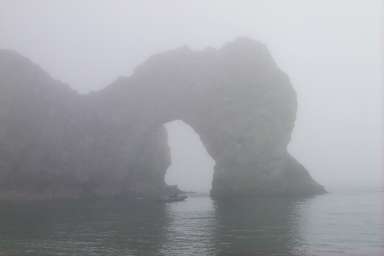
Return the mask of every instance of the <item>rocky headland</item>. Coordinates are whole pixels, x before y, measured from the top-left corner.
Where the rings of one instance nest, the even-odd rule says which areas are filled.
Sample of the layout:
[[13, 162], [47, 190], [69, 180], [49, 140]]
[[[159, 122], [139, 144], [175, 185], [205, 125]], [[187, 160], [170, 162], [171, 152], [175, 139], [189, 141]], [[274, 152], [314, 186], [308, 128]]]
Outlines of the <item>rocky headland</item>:
[[26, 58], [12, 51], [0, 49], [0, 199], [35, 199], [124, 196], [137, 196], [156, 197], [167, 192], [168, 187], [163, 180], [171, 160], [164, 123], [174, 120], [181, 120], [190, 125], [199, 135], [208, 152], [216, 162], [211, 194], [215, 198], [275, 195], [303, 196], [324, 193], [324, 188], [311, 178], [307, 170], [286, 151], [296, 119], [297, 101], [296, 95], [287, 75], [279, 69], [266, 47], [257, 41], [241, 38], [225, 45], [220, 49], [211, 48], [196, 52], [185, 47], [165, 52], [151, 57], [137, 68], [131, 76], [120, 78], [103, 90], [83, 95], [76, 92], [67, 85], [54, 79], [37, 65]]

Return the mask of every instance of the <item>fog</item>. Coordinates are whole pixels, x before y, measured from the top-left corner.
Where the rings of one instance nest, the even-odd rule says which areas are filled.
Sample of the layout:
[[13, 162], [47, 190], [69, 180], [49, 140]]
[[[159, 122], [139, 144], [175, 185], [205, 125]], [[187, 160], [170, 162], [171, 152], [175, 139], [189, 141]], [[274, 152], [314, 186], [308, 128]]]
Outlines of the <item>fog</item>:
[[[209, 46], [218, 47], [239, 36], [247, 36], [265, 43], [280, 67], [288, 74], [298, 95], [299, 107], [297, 122], [289, 149], [308, 169], [316, 180], [330, 190], [338, 188], [374, 188], [383, 185], [382, 88], [382, 34], [382, 24], [383, 6], [380, 0], [327, 0], [319, 1], [297, 0], [237, 0], [187, 1], [165, 0], [160, 1], [138, 0], [101, 0], [97, 1], [59, 0], [0, 0], [0, 48], [14, 49], [40, 65], [55, 78], [69, 84], [73, 88], [84, 93], [103, 88], [122, 75], [129, 75], [135, 67], [152, 54], [184, 45], [198, 50]], [[212, 174], [213, 162], [191, 128], [178, 121], [167, 125], [174, 164], [170, 168], [167, 180], [189, 190], [208, 191]]]

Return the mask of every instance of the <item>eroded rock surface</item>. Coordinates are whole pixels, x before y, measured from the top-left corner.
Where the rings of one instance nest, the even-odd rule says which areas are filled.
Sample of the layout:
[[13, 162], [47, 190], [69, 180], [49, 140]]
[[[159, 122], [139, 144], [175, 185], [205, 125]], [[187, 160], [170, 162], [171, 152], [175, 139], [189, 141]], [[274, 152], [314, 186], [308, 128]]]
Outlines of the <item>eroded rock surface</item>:
[[267, 195], [310, 195], [324, 192], [323, 187], [316, 183], [305, 169], [286, 150], [296, 118], [296, 96], [288, 78], [276, 65], [265, 46], [255, 41], [243, 38], [230, 43], [218, 50], [212, 49], [193, 51], [187, 48], [181, 48], [153, 56], [137, 68], [131, 77], [123, 77], [101, 91], [81, 96], [66, 85], [56, 81], [30, 61], [10, 51], [0, 51], [0, 176], [1, 194], [6, 197], [76, 197], [86, 195], [108, 196], [113, 195], [158, 195], [165, 190], [164, 175], [170, 163], [170, 159], [166, 133], [163, 124], [173, 120], [182, 120], [190, 125], [199, 135], [208, 152], [216, 162], [211, 194], [216, 198], [238, 196]]

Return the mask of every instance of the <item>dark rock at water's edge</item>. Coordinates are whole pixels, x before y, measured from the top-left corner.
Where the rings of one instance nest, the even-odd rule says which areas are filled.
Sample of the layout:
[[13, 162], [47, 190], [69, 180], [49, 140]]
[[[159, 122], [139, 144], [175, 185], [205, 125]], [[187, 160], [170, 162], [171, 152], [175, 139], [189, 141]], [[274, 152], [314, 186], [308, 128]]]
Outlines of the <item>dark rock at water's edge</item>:
[[266, 47], [257, 41], [241, 38], [224, 46], [218, 50], [210, 48], [202, 51], [193, 51], [184, 47], [153, 56], [137, 68], [131, 77], [121, 78], [103, 90], [85, 95], [78, 94], [65, 84], [55, 80], [34, 63], [12, 51], [0, 50], [0, 199], [35, 199], [119, 196], [139, 197], [156, 197], [168, 193], [169, 189], [164, 181], [164, 175], [171, 162], [164, 123], [174, 120], [182, 120], [191, 126], [199, 135], [208, 152], [216, 162], [211, 194], [215, 198], [262, 195], [310, 195], [324, 193], [324, 188], [313, 180], [305, 168], [286, 152], [296, 117], [296, 96], [287, 76], [276, 65]]

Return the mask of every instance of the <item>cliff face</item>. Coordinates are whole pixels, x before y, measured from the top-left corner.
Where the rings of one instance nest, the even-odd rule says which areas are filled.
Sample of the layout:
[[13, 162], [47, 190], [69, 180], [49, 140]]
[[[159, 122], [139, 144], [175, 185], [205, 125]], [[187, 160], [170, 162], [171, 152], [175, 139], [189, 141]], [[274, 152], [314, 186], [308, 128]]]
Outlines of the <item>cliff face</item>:
[[68, 198], [84, 196], [107, 196], [124, 194], [137, 195], [157, 192], [165, 187], [163, 177], [170, 161], [166, 132], [163, 127], [159, 127], [133, 147], [129, 138], [130, 131], [116, 123], [90, 102], [91, 95], [87, 96], [77, 94], [66, 85], [54, 80], [36, 65], [16, 53], [2, 50], [0, 54], [0, 198], [13, 199], [25, 199]]
[[[10, 51], [0, 51], [0, 58], [0, 178], [2, 196], [28, 194], [37, 194], [57, 185], [67, 185], [64, 177], [70, 173], [64, 168], [69, 160], [68, 154], [71, 135], [66, 127], [74, 126], [73, 110], [76, 106], [70, 103], [77, 103], [77, 95], [66, 86], [52, 79], [37, 66], [26, 59]], [[60, 179], [61, 183], [57, 184]]]
[[296, 96], [287, 76], [279, 70], [266, 48], [260, 43], [247, 39], [238, 39], [219, 50], [211, 49], [197, 52], [182, 48], [156, 55], [137, 68], [132, 76], [120, 79], [100, 92], [84, 95], [78, 95], [66, 86], [52, 79], [34, 64], [14, 53], [5, 51], [0, 51], [0, 182], [3, 195], [65, 196], [134, 194], [157, 195], [166, 189], [164, 176], [170, 162], [166, 133], [162, 124], [174, 120], [182, 120], [192, 126], [200, 136], [209, 153], [216, 162], [213, 184], [211, 194], [216, 197], [280, 194], [304, 195], [320, 193], [325, 190], [313, 180], [308, 173], [286, 150], [294, 124], [296, 112]]

